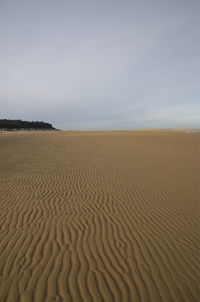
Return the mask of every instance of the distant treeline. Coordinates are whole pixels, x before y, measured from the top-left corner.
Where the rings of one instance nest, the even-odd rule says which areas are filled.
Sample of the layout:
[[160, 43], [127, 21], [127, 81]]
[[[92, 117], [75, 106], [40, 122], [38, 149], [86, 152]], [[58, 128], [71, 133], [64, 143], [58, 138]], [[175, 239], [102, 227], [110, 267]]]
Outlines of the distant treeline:
[[26, 129], [39, 129], [56, 130], [52, 125], [52, 124], [47, 123], [43, 122], [35, 121], [28, 122], [30, 121], [14, 120], [4, 119], [0, 119], [0, 129], [12, 130], [17, 129], [15, 130]]

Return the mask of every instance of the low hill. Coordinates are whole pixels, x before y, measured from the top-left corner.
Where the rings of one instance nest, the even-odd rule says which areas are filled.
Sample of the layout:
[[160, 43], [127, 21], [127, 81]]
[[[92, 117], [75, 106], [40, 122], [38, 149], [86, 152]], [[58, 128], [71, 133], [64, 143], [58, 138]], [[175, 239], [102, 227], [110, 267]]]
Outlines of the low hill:
[[37, 130], [57, 130], [50, 124], [45, 122], [39, 121], [33, 121], [29, 122], [29, 121], [16, 120], [4, 119], [0, 119], [0, 129], [7, 130], [20, 130], [24, 129]]

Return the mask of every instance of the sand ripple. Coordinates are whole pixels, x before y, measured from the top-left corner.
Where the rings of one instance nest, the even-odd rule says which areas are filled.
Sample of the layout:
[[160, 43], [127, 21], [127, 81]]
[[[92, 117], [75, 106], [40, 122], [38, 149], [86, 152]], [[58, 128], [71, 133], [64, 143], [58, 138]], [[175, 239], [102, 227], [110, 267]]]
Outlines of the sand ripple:
[[126, 302], [149, 301], [178, 302], [199, 301], [199, 290], [198, 286], [199, 270], [198, 244], [199, 238], [198, 217], [197, 136], [183, 133], [109, 132], [74, 132], [39, 133], [26, 133], [1, 134], [0, 143], [0, 301], [16, 302], [73, 301], [87, 302], [100, 301]]

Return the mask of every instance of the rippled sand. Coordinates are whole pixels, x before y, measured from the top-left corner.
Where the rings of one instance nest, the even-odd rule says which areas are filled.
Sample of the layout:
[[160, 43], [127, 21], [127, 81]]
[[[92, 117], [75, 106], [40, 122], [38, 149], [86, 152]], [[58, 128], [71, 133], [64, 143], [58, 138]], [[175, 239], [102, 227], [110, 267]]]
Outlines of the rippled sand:
[[0, 302], [27, 302], [31, 301], [42, 302], [55, 301], [104, 302], [145, 302], [149, 301], [182, 302], [199, 301], [198, 283], [199, 271], [198, 247], [199, 243], [198, 172], [198, 134], [187, 134], [179, 132], [119, 131], [121, 132], [44, 132], [0, 133]]

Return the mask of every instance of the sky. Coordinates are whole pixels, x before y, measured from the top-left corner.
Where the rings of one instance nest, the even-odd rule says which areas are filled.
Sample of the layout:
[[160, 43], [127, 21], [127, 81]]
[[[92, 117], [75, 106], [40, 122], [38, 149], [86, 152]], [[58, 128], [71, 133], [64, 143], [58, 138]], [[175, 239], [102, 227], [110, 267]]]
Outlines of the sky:
[[70, 130], [109, 130], [151, 128], [200, 128], [199, 73], [199, 59], [200, 9], [197, 0], [73, 0], [0, 0], [0, 118], [18, 119], [51, 122], [56, 128]]

